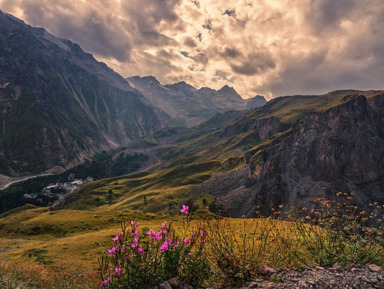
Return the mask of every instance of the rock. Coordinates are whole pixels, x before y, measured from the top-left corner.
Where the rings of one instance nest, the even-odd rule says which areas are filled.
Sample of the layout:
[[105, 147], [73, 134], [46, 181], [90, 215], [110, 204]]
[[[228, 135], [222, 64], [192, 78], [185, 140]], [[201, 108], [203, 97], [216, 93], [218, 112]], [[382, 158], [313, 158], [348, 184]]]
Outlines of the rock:
[[266, 266], [262, 266], [259, 273], [262, 275], [266, 276], [270, 276], [276, 273], [276, 270], [273, 268]]
[[158, 285], [158, 289], [173, 289], [170, 284], [166, 281]]
[[368, 264], [368, 268], [373, 272], [381, 272], [382, 270], [383, 269], [379, 266], [374, 264], [370, 264], [369, 266]]
[[169, 285], [175, 288], [179, 288], [178, 287], [180, 284], [179, 280], [176, 279], [176, 278], [172, 278], [168, 280]]

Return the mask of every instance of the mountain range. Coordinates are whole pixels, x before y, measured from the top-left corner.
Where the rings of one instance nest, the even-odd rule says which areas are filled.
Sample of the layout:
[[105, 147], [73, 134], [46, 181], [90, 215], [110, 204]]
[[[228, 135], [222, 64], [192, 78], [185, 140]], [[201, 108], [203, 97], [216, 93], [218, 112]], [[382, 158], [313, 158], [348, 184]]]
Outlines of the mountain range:
[[[184, 82], [164, 86], [153, 76], [124, 78], [68, 40], [58, 39], [41, 28], [34, 28], [10, 15], [0, 13], [0, 125], [0, 174], [19, 175], [57, 169], [64, 169], [82, 162], [98, 151], [107, 150], [131, 143], [156, 145], [149, 150], [142, 150], [159, 162], [142, 173], [96, 182], [84, 187], [61, 204], [66, 208], [85, 209], [97, 206], [106, 209], [139, 209], [151, 212], [172, 212], [182, 201], [193, 200], [202, 205], [209, 203], [212, 207], [225, 209], [232, 216], [254, 216], [256, 207], [260, 204], [266, 214], [281, 204], [289, 206], [313, 206], [314, 199], [323, 197], [332, 198], [339, 191], [355, 192], [357, 203], [364, 208], [371, 202], [384, 200], [384, 91], [340, 90], [321, 95], [295, 95], [274, 98], [267, 103], [261, 95], [245, 101], [232, 87], [225, 86], [218, 90], [205, 87], [198, 89]], [[113, 200], [104, 204], [99, 194], [111, 190], [117, 192]], [[181, 129], [168, 129], [179, 126], [190, 127]], [[148, 198], [144, 208], [143, 197]]]
[[[86, 52], [73, 42], [55, 37], [42, 28], [31, 27], [13, 16], [0, 12], [0, 122], [2, 126], [0, 130], [0, 174], [15, 176], [47, 171], [59, 171], [83, 162], [97, 151], [108, 150], [149, 135], [162, 128], [170, 126], [193, 126], [219, 112], [231, 109], [247, 109], [251, 105], [263, 105], [265, 98], [260, 98], [260, 102], [243, 100], [232, 88], [226, 87], [219, 91], [208, 89], [209, 93], [203, 93], [184, 83], [180, 83], [168, 86], [161, 86], [153, 77], [143, 78], [133, 77], [128, 81]], [[159, 97], [151, 97], [143, 87], [152, 81], [155, 85], [150, 91], [157, 93]], [[138, 89], [133, 88], [129, 82], [135, 85]], [[162, 94], [163, 89], [170, 92]], [[220, 100], [226, 103], [220, 106]]]
[[206, 87], [198, 89], [188, 84], [184, 81], [170, 85], [161, 85], [157, 79], [152, 76], [144, 77], [135, 76], [127, 79], [130, 84], [139, 91], [156, 106], [169, 115], [181, 126], [189, 127], [198, 125], [212, 117], [217, 113], [222, 113], [231, 110], [243, 111], [262, 106], [266, 104], [265, 98], [261, 96], [257, 96], [245, 100], [236, 92], [234, 88], [227, 85], [223, 86], [220, 90], [216, 90]]

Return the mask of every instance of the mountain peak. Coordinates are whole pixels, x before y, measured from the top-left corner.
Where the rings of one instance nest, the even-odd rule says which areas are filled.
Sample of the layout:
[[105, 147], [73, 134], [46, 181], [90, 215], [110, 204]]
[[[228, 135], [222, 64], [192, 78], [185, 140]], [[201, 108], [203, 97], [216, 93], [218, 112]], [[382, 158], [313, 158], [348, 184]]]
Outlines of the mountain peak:
[[175, 89], [183, 89], [196, 90], [196, 88], [189, 84], [184, 81], [179, 81], [181, 82], [173, 83], [175, 84], [166, 85], [166, 87]]
[[154, 84], [161, 85], [159, 81], [153, 76], [145, 76], [143, 77], [136, 75], [125, 79], [129, 81], [127, 82], [138, 82], [148, 84]]

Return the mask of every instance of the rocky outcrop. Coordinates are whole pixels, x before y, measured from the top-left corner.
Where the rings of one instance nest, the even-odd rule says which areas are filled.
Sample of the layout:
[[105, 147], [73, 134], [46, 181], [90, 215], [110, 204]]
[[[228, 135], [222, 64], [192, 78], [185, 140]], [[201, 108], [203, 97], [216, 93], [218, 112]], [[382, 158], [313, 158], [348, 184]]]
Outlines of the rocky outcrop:
[[260, 203], [267, 210], [280, 204], [293, 205], [309, 205], [316, 197], [323, 197], [332, 198], [337, 191], [356, 192], [356, 201], [364, 208], [370, 201], [384, 201], [384, 151], [383, 147], [384, 139], [384, 94], [380, 94], [368, 99], [363, 95], [356, 94], [345, 97], [342, 104], [330, 108], [324, 111], [319, 111], [310, 113], [297, 122], [290, 131], [275, 140], [268, 145], [257, 150], [250, 159], [249, 176], [247, 185], [252, 193], [254, 204]]
[[[276, 208], [281, 204], [288, 206], [312, 206], [314, 200], [319, 197], [333, 198], [338, 191], [355, 192], [355, 200], [362, 208], [366, 208], [369, 203], [375, 201], [384, 202], [384, 92], [373, 92], [366, 96], [360, 93], [354, 93], [345, 96], [337, 102], [307, 113], [302, 117], [291, 127], [283, 132], [268, 139], [273, 133], [278, 132], [280, 123], [272, 118], [267, 121], [257, 120], [252, 128], [268, 140], [245, 154], [245, 161], [249, 165], [247, 170], [243, 169], [229, 172], [203, 184], [199, 189], [204, 188], [206, 192], [211, 191], [218, 201], [227, 207], [232, 216], [254, 216], [257, 204], [263, 205], [263, 213], [268, 214], [271, 208]], [[231, 128], [227, 128], [226, 133], [231, 134]]]

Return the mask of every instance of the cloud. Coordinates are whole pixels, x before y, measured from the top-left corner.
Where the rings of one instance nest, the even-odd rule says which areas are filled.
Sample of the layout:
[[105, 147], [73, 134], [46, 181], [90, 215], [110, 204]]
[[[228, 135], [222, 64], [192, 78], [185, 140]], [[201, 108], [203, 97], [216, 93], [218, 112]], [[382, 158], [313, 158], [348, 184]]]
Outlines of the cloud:
[[186, 0], [64, 0], [57, 1], [45, 0], [0, 0], [0, 9], [21, 18], [33, 26], [42, 26], [56, 36], [69, 39], [81, 45], [83, 49], [94, 54], [96, 58], [105, 62], [125, 77], [133, 75], [155, 75], [163, 84], [184, 80], [196, 87], [207, 86], [218, 89], [229, 82], [244, 97], [262, 94], [268, 97], [292, 94], [322, 93], [327, 91], [346, 88], [365, 89], [381, 89], [384, 70], [384, 0], [284, 0], [279, 1], [259, 0], [222, 0], [208, 1]]

